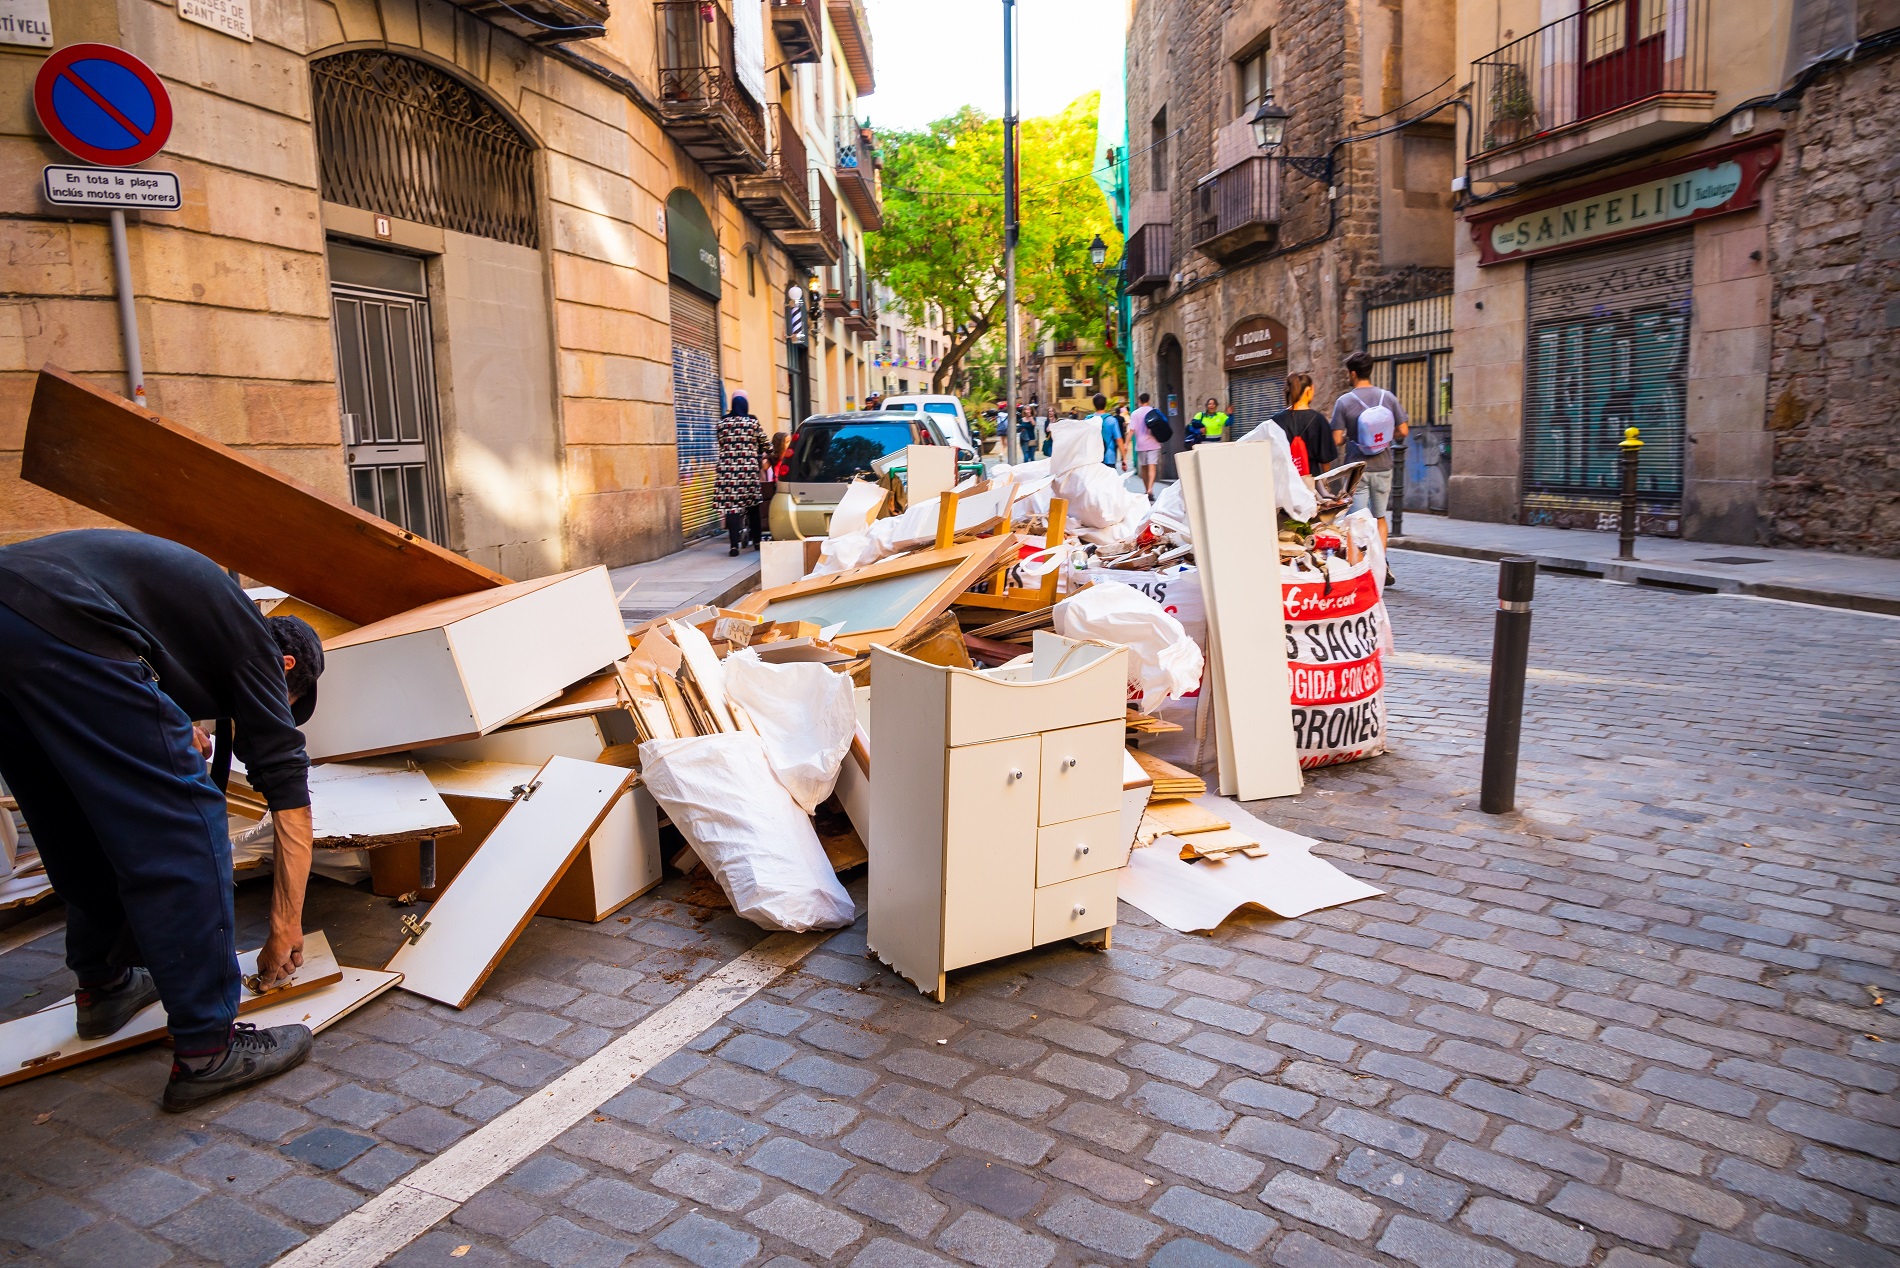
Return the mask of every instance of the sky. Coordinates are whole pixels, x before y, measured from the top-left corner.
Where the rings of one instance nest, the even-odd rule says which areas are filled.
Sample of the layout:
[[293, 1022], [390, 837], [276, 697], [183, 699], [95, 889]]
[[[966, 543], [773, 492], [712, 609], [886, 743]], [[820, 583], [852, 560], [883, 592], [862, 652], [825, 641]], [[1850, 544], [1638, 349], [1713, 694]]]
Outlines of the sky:
[[[1002, 115], [1002, 0], [863, 0], [871, 30], [878, 92], [860, 99], [857, 117], [881, 128], [916, 129], [969, 103], [996, 117]], [[1074, 99], [1120, 78], [1124, 5], [1117, 0], [1018, 0], [1020, 114], [1025, 117], [1054, 114]]]

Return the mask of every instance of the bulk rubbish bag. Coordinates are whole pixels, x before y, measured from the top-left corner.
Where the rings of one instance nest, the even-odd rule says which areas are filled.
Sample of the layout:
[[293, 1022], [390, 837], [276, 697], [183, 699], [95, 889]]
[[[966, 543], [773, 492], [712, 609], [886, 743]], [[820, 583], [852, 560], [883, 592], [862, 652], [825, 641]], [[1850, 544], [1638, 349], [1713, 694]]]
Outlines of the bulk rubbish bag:
[[1104, 580], [1061, 601], [1054, 607], [1053, 620], [1057, 634], [1079, 641], [1095, 640], [1125, 646], [1131, 653], [1129, 659], [1131, 699], [1138, 696], [1142, 710], [1152, 713], [1169, 698], [1178, 698], [1197, 689], [1204, 666], [1203, 654], [1181, 624], [1149, 596], [1129, 585]]
[[732, 652], [723, 663], [727, 699], [741, 706], [761, 735], [773, 773], [800, 808], [810, 815], [830, 796], [852, 740], [856, 719], [852, 679], [818, 663], [768, 664], [752, 648]]
[[808, 818], [773, 774], [763, 739], [743, 732], [648, 742], [640, 746], [643, 783], [713, 875], [739, 915], [765, 928], [795, 932], [847, 926], [856, 918], [854, 904], [836, 878]]

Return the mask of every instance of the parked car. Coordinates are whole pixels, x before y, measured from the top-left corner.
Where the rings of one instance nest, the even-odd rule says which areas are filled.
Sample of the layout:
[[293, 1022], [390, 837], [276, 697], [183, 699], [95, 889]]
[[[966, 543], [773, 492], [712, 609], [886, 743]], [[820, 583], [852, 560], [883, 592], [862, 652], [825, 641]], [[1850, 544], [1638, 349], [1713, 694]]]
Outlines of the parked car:
[[882, 409], [926, 413], [937, 421], [944, 435], [956, 437], [956, 443], [974, 453], [980, 452], [973, 430], [965, 415], [960, 401], [955, 395], [907, 394], [885, 397]]
[[[768, 524], [774, 539], [825, 536], [831, 515], [852, 480], [873, 472], [873, 464], [914, 444], [941, 445], [951, 442], [937, 415], [922, 415], [917, 411], [879, 410], [811, 416], [795, 429], [776, 471], [777, 491], [768, 510]], [[975, 455], [958, 444], [960, 467]]]

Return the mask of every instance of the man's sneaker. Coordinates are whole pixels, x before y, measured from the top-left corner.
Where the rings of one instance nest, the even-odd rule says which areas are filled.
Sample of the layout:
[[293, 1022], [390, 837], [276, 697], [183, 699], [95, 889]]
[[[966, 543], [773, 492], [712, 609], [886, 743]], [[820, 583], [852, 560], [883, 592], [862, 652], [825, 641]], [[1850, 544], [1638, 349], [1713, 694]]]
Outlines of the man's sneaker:
[[141, 967], [128, 969], [124, 982], [113, 988], [81, 988], [76, 992], [77, 1034], [82, 1039], [90, 1040], [106, 1038], [119, 1031], [141, 1010], [161, 998], [148, 969]]
[[1385, 574], [1383, 588], [1392, 588], [1397, 586], [1397, 580], [1388, 569]]
[[261, 1029], [250, 1024], [238, 1023], [224, 1052], [200, 1069], [193, 1069], [184, 1059], [176, 1059], [160, 1104], [169, 1112], [182, 1111], [233, 1090], [271, 1078], [302, 1063], [310, 1053], [313, 1041], [310, 1029], [300, 1023]]

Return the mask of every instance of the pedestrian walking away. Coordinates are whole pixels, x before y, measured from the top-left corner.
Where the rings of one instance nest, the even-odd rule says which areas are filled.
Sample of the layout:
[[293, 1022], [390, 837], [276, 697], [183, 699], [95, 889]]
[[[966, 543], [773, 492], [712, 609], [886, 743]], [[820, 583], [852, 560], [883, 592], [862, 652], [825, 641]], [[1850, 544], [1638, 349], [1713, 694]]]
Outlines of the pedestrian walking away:
[[[1378, 521], [1382, 547], [1386, 544], [1393, 461], [1392, 446], [1406, 437], [1410, 420], [1396, 395], [1369, 382], [1373, 359], [1362, 349], [1347, 357], [1346, 366], [1352, 386], [1335, 401], [1331, 417], [1334, 442], [1346, 462], [1363, 461], [1366, 469], [1355, 497], [1355, 508], [1367, 506]], [[1388, 565], [1385, 582], [1395, 584]]]
[[1172, 436], [1172, 428], [1163, 414], [1149, 403], [1149, 395], [1144, 393], [1139, 396], [1137, 409], [1131, 421], [1136, 460], [1145, 491], [1152, 500], [1163, 444]]
[[1113, 412], [1108, 411], [1108, 399], [1104, 393], [1096, 393], [1091, 400], [1095, 411], [1092, 416], [1097, 422], [1102, 432], [1104, 448], [1104, 464], [1119, 472], [1128, 471], [1128, 448], [1127, 427]]
[[1210, 397], [1206, 400], [1204, 409], [1195, 415], [1193, 423], [1207, 442], [1218, 442], [1224, 440], [1226, 428], [1230, 415], [1220, 409], [1218, 399]]
[[760, 512], [763, 487], [761, 475], [762, 465], [771, 459], [771, 450], [758, 419], [750, 413], [748, 398], [742, 393], [734, 393], [727, 413], [720, 420], [717, 431], [717, 460], [714, 497], [715, 511], [721, 515], [729, 536], [729, 556], [737, 556], [741, 552], [742, 530], [746, 549], [756, 549], [761, 535]]
[[1337, 456], [1333, 427], [1327, 416], [1311, 408], [1315, 392], [1312, 377], [1305, 372], [1293, 372], [1287, 376], [1286, 387], [1289, 407], [1271, 416], [1270, 421], [1280, 426], [1297, 458], [1303, 453], [1308, 466], [1301, 474], [1316, 475], [1327, 469]]
[[[66, 959], [77, 980], [77, 1031], [86, 1040], [112, 1036], [151, 1002], [163, 1001], [175, 1057], [161, 1104], [175, 1112], [290, 1069], [309, 1055], [312, 1032], [300, 1024], [259, 1029], [235, 1023], [239, 995], [231, 852], [224, 790], [233, 752], [272, 812], [276, 838], [270, 928], [257, 962], [265, 983], [284, 981], [303, 963], [302, 911], [313, 849], [307, 757], [300, 727], [315, 709], [323, 655], [317, 632], [297, 617], [264, 617], [222, 567], [180, 544], [127, 530], [95, 529], [55, 534], [0, 549], [0, 770], [41, 853], [48, 881], [67, 907]], [[215, 720], [215, 746], [192, 720]]]

